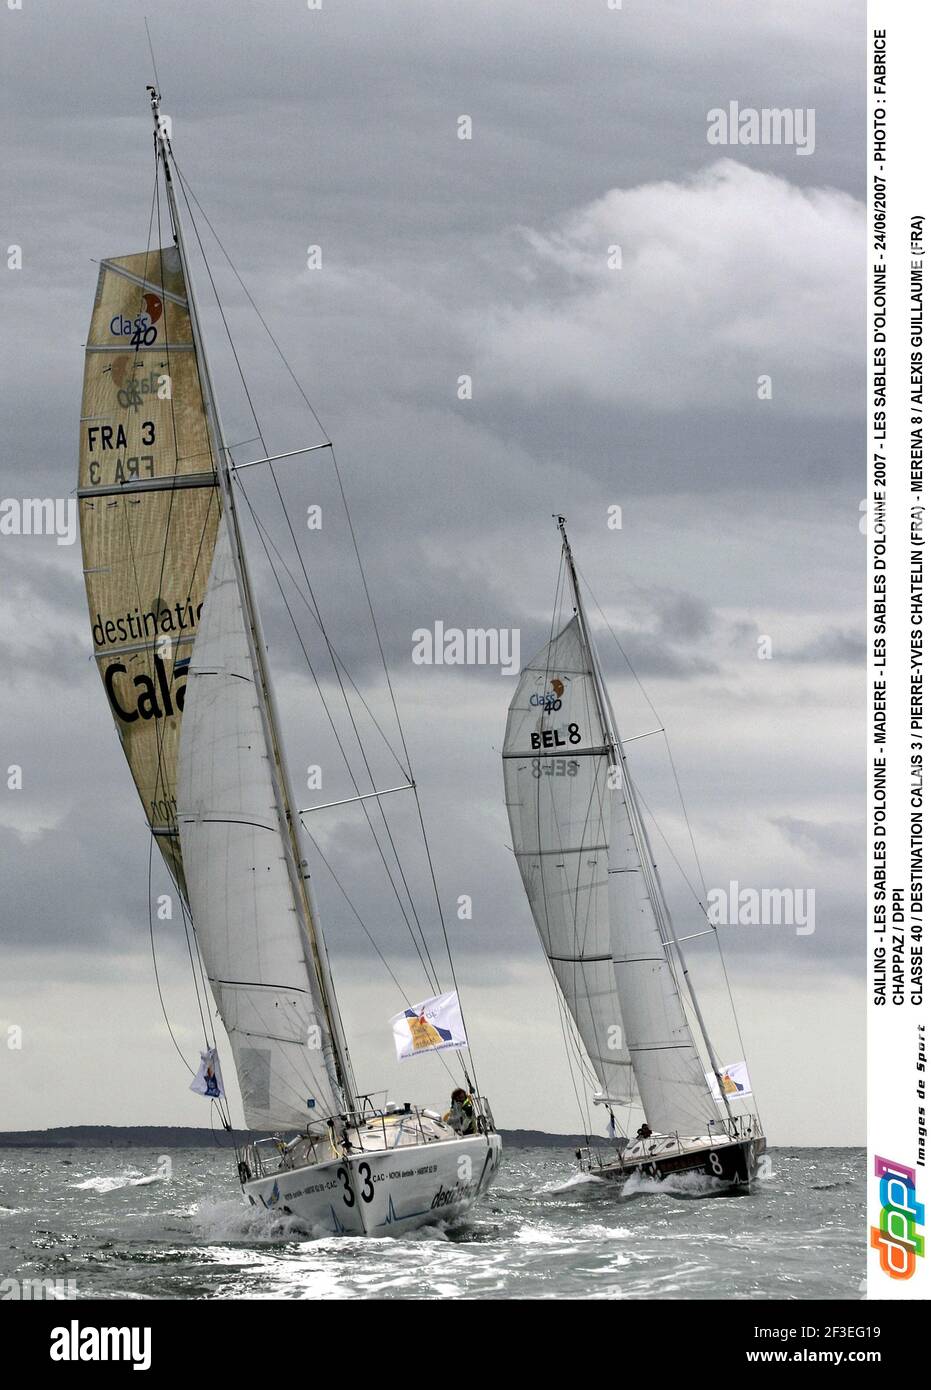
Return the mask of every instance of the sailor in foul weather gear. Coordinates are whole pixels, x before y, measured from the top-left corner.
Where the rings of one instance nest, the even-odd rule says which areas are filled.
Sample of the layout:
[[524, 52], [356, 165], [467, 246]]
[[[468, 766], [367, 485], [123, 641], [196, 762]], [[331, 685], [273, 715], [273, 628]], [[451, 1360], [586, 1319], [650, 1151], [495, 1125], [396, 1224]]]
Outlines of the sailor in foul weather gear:
[[457, 1133], [464, 1135], [475, 1133], [477, 1128], [475, 1110], [472, 1098], [461, 1087], [452, 1091], [450, 1111], [444, 1116], [444, 1120], [448, 1122]]

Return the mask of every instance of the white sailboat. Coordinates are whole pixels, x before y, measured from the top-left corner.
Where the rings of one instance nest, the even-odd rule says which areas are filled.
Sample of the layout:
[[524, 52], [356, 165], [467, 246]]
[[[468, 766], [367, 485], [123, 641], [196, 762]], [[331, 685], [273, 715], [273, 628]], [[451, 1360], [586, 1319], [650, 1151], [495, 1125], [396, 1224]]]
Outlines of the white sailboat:
[[[499, 1163], [501, 1144], [488, 1104], [464, 1073], [467, 1113], [448, 1123], [437, 1111], [409, 1104], [377, 1104], [358, 1090], [301, 843], [301, 828], [283, 758], [279, 720], [240, 522], [235, 462], [223, 433], [212, 383], [177, 199], [180, 181], [157, 91], [149, 87], [157, 157], [154, 209], [163, 177], [174, 244], [102, 262], [86, 351], [78, 496], [86, 584], [97, 663], [117, 730], [154, 838], [178, 889], [217, 1010], [226, 1029], [252, 1142], [237, 1152], [237, 1174], [247, 1201], [297, 1217], [316, 1233], [397, 1234], [439, 1219], [457, 1221], [487, 1188]], [[429, 1021], [429, 1002], [408, 1008], [415, 1046], [445, 1045]], [[218, 1069], [212, 1065], [207, 1095], [223, 1098]], [[209, 1023], [205, 1030], [206, 1058], [216, 1064]], [[367, 802], [384, 794], [373, 788], [347, 800]], [[412, 775], [403, 788], [417, 794]]]
[[[753, 1180], [766, 1144], [757, 1114], [736, 1099], [748, 1085], [732, 1078], [739, 1069], [724, 1066], [713, 1049], [666, 900], [589, 624], [563, 516], [557, 518], [572, 615], [555, 634], [522, 670], [509, 709], [503, 751], [505, 791], [514, 851], [535, 922], [555, 980], [599, 1090], [593, 1099], [610, 1111], [612, 1134], [618, 1134], [617, 1158], [606, 1163], [596, 1148], [579, 1153], [580, 1161], [602, 1175], [623, 1179], [638, 1171], [654, 1178], [693, 1170], [742, 1188]], [[639, 1106], [646, 1119], [634, 1136], [625, 1134], [616, 1116]]]

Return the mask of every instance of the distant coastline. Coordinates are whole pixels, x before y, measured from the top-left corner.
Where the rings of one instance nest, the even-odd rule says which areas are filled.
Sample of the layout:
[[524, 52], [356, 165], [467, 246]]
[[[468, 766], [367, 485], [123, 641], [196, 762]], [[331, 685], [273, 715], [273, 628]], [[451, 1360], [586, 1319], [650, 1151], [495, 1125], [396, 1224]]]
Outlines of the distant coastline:
[[[217, 1147], [232, 1148], [249, 1140], [250, 1132], [242, 1130], [221, 1131], [204, 1128], [156, 1126], [72, 1126], [47, 1129], [0, 1132], [0, 1148], [125, 1148], [132, 1147], [166, 1149]], [[501, 1130], [504, 1143], [512, 1147], [538, 1147], [571, 1148], [587, 1142], [609, 1146], [609, 1140], [596, 1136], [589, 1141], [580, 1135], [560, 1135], [531, 1130]]]

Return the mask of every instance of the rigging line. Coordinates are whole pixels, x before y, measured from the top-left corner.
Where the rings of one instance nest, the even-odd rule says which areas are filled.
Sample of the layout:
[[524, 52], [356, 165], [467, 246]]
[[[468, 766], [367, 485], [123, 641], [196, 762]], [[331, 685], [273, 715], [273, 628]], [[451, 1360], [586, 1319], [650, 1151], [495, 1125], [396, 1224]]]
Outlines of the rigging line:
[[[158, 238], [159, 283], [164, 304], [166, 301], [164, 260], [161, 247], [162, 233], [159, 177], [160, 161], [156, 141], [155, 156], [155, 198]], [[175, 500], [175, 492], [172, 488], [169, 492], [167, 516], [165, 522], [156, 601], [161, 600]], [[164, 745], [167, 731], [159, 722], [156, 731], [157, 760], [155, 774], [155, 794], [160, 784], [164, 787], [166, 800], [170, 799], [171, 789], [164, 785]], [[173, 450], [176, 461], [180, 452], [174, 394], [173, 389], [169, 397], [169, 409]], [[166, 327], [165, 353], [169, 378], [171, 380], [171, 356], [169, 338]], [[146, 280], [148, 276], [149, 248], [147, 246], [146, 261]], [[134, 573], [136, 573], [135, 556], [131, 550]], [[127, 512], [127, 534], [130, 535]], [[140, 609], [142, 608], [142, 597], [139, 593]], [[177, 461], [173, 471], [177, 472]], [[137, 575], [137, 594], [139, 589]], [[180, 851], [180, 839], [177, 846]]]
[[[261, 432], [256, 415], [253, 409], [253, 420], [256, 421], [256, 426], [261, 439]], [[246, 389], [246, 395], [249, 395], [249, 392], [247, 392], [247, 388], [245, 378], [243, 378], [243, 389]], [[195, 233], [197, 236], [197, 240], [200, 246], [200, 237], [195, 226]], [[176, 234], [175, 236], [175, 240], [178, 240], [178, 229], [175, 229]], [[229, 335], [229, 330], [226, 326], [225, 316], [224, 318], [224, 324], [226, 328], [226, 333], [227, 331]], [[207, 274], [210, 275], [210, 268], [207, 264]], [[220, 459], [216, 459], [214, 463], [220, 463]], [[203, 254], [203, 246], [201, 246], [201, 254]], [[213, 277], [211, 277], [211, 285], [213, 285]], [[242, 375], [242, 368], [240, 368], [240, 375]], [[239, 367], [238, 359], [235, 360]], [[233, 347], [233, 353], [235, 353], [235, 347]], [[201, 391], [203, 391], [203, 385], [201, 385]], [[250, 406], [252, 406], [252, 400], [250, 400]], [[206, 264], [206, 259], [204, 259], [204, 264]], [[264, 438], [262, 442], [264, 447]], [[190, 206], [188, 210], [190, 214]], [[213, 287], [215, 292], [215, 284]], [[222, 306], [221, 308], [221, 315], [222, 313]], [[232, 338], [231, 340], [231, 346], [232, 344]], [[220, 300], [217, 301], [220, 303]]]
[[[159, 234], [159, 243], [161, 238], [160, 205], [158, 198], [159, 184], [159, 174], [158, 161], [156, 156], [155, 174], [145, 256], [146, 279], [151, 248], [153, 224], [157, 217]], [[123, 515], [127, 536], [127, 541], [133, 576], [140, 609], [143, 603], [133, 543], [132, 530], [129, 523], [129, 514], [124, 505]], [[151, 944], [157, 984], [160, 998], [161, 993], [155, 956], [154, 933], [151, 904], [152, 872], [152, 847], [155, 840], [150, 835], [148, 881], [148, 897]], [[153, 794], [157, 799], [162, 776], [162, 738], [160, 730], [156, 730], [156, 740], [158, 751]], [[165, 547], [167, 548], [167, 527], [166, 529]], [[169, 1022], [169, 1032], [174, 1040]], [[164, 295], [164, 285], [162, 276], [162, 289]], [[198, 994], [198, 1007], [200, 1010], [200, 1000]], [[163, 1013], [166, 1011], [162, 1000]], [[183, 899], [183, 894], [179, 892], [179, 897]], [[163, 566], [165, 550], [163, 549]], [[195, 992], [197, 986], [195, 977]]]
[[189, 918], [182, 907], [182, 919], [184, 923], [184, 932], [194, 984], [201, 1024], [204, 1033], [205, 1043], [209, 1046], [211, 1040], [215, 1043], [215, 1034], [213, 1033], [212, 1020], [209, 1025], [205, 1017], [197, 981], [197, 971], [190, 933], [188, 929]]
[[408, 765], [406, 770], [409, 780], [413, 780], [403, 727], [386, 658], [353, 522], [332, 439], [264, 317], [210, 220], [185, 177], [179, 168], [179, 177], [185, 190], [185, 198], [189, 194], [199, 211], [291, 379], [330, 448], [333, 465], [372, 624], [402, 746]]
[[[312, 663], [276, 570], [271, 563], [265, 538], [265, 529], [256, 514], [247, 493], [240, 481], [240, 489], [247, 507], [256, 526], [280, 594], [284, 603], [328, 721], [339, 748], [354, 788], [358, 794], [359, 786]], [[363, 804], [363, 810], [377, 850], [401, 912], [402, 918], [409, 932], [428, 983], [433, 988], [433, 983], [428, 966], [429, 952], [426, 959], [411, 925], [386, 858], [380, 839], [368, 814], [368, 807]], [[306, 829], [302, 820], [301, 825]]]
[[[702, 903], [654, 813], [628, 770], [628, 780], [637, 797], [649, 816], [669, 854], [695, 899], [704, 920], [713, 933], [718, 946], [718, 951], [738, 1039], [743, 1050], [743, 1041], [726, 965], [721, 947], [717, 925], [711, 922], [706, 905]], [[667, 928], [671, 925], [668, 909], [662, 916]], [[663, 945], [673, 945], [672, 940]]]
[[[411, 766], [410, 756], [384, 649], [371, 595], [345, 490], [332, 442], [317, 413], [255, 302], [206, 213], [180, 169], [178, 171], [187, 206], [206, 266], [206, 257], [197, 227], [193, 220], [188, 193], [198, 208], [225, 258], [284, 365], [318, 426], [326, 441], [331, 444], [330, 453], [344, 509], [363, 588], [378, 648], [386, 683], [396, 720], [403, 753], [407, 763], [406, 776], [411, 783], [415, 782]], [[415, 783], [414, 788], [414, 796], [422, 838], [430, 872], [447, 958], [454, 987], [458, 991], [458, 983], [437, 881], [435, 867], [424, 820], [419, 792]], [[384, 823], [404, 887], [410, 901], [411, 909], [422, 937], [425, 951], [433, 969], [432, 960], [413, 897], [405, 876], [389, 826], [385, 809], [379, 801], [378, 809]], [[375, 790], [375, 781], [372, 776], [364, 750], [339, 674], [329, 638], [320, 619], [320, 625], [331, 657], [353, 730], [356, 735], [360, 750], [367, 772], [372, 779], [372, 786]], [[270, 468], [293, 541], [298, 558], [312, 597], [313, 593], [302, 555], [296, 541], [291, 522], [283, 501], [274, 468]], [[231, 346], [236, 356], [223, 311], [217, 295], [217, 300]], [[256, 421], [256, 427], [260, 428], [253, 408], [253, 417]], [[242, 378], [242, 372], [237, 356], [236, 361]], [[252, 410], [252, 403], [247, 390], [246, 394]], [[436, 986], [439, 991], [438, 976]]]
[[[406, 774], [409, 781], [415, 783], [410, 756], [370, 591], [335, 450], [329, 435], [295, 373], [202, 206], [179, 168], [179, 174], [189, 211], [188, 193], [200, 212], [283, 364], [325, 439], [331, 445], [330, 454], [342, 501], [365, 596], [405, 759], [407, 763]], [[414, 794], [424, 847], [432, 880], [447, 957], [454, 986], [458, 990], [456, 974], [431, 851], [418, 791], [415, 784]], [[411, 896], [411, 906], [423, 936], [422, 930]], [[387, 820], [383, 808], [379, 806], [387, 830]], [[298, 549], [299, 558], [306, 577], [302, 557]]]
[[195, 193], [175, 161], [175, 165], [181, 181], [212, 235], [263, 328], [327, 443], [332, 442], [315, 409], [277, 341], [270, 327], [264, 317]]
[[[126, 532], [127, 544], [139, 608], [144, 609], [129, 512], [124, 504], [122, 511]], [[157, 217], [159, 242], [161, 237], [160, 204], [158, 198], [158, 163], [156, 159], [155, 179], [145, 255], [146, 279], [151, 246], [153, 219]], [[171, 790], [164, 785], [162, 766], [162, 746], [165, 732], [159, 727], [155, 731], [158, 754], [156, 762], [155, 779], [152, 790], [153, 798], [157, 799], [161, 788], [167, 798]], [[161, 590], [161, 581], [163, 576], [171, 509], [169, 504], [169, 521], [166, 526], [162, 555], [162, 571], [159, 577], [159, 594]], [[164, 281], [162, 272], [161, 286], [164, 296]], [[172, 403], [172, 425], [174, 434], [174, 416]], [[175, 435], [175, 451], [177, 454], [177, 443]]]
[[[281, 553], [255, 507], [246, 498], [255, 525], [264, 535], [268, 545], [293, 586], [296, 594], [306, 608], [322, 633], [319, 618], [303, 589]], [[349, 669], [334, 646], [332, 649], [351, 689], [370, 718], [374, 727], [403, 775], [409, 780], [408, 771], [392, 746], [373, 711], [353, 678]], [[245, 486], [237, 476], [236, 480], [245, 498]]]
[[[663, 734], [667, 755], [692, 851], [704, 900], [698, 900], [707, 921], [707, 886], [701, 861], [678, 772], [665, 726], [631, 662], [584, 576], [583, 581], [606, 627], [627, 665], [629, 670], [656, 719]], [[729, 1003], [742, 1056], [747, 1056], [720, 935], [715, 925], [709, 923], [713, 929]], [[677, 863], [692, 892], [697, 896], [682, 867]], [[662, 835], [655, 817], [651, 811], [651, 817]]]
[[632, 676], [655, 718], [663, 735], [667, 754], [686, 826], [702, 889], [707, 898], [706, 884], [698, 850], [688, 813], [677, 769], [664, 723], [648, 693], [642, 683], [628, 656], [587, 581], [583, 574], [582, 579], [603, 622], [624, 660]]
[[[465, 1034], [468, 1042], [468, 1028], [466, 1024], [466, 1013], [459, 992], [459, 986], [445, 921], [433, 859], [430, 850], [418, 790], [414, 785], [414, 798], [423, 840], [425, 846], [432, 884], [448, 960], [452, 984], [457, 996]], [[465, 1049], [468, 1056], [473, 1078], [476, 1088], [480, 1090], [476, 1069], [470, 1046]], [[468, 1074], [463, 1061], [463, 1069], [468, 1080]]]
[[[216, 1046], [216, 1037], [211, 1018], [208, 1026], [204, 1011], [199, 984], [189, 929], [189, 919], [183, 892], [172, 874], [181, 904], [186, 947], [188, 951], [197, 1006], [206, 1047], [210, 1045], [211, 1038]], [[162, 996], [158, 971], [151, 906], [152, 882], [152, 848], [155, 838], [150, 836], [148, 883], [150, 929], [150, 941], [157, 987], [165, 1021], [174, 1046], [180, 1051], [169, 1021]], [[146, 273], [144, 278], [148, 278], [148, 263], [150, 258], [153, 221], [157, 222], [159, 246], [161, 242], [161, 215], [159, 193], [159, 165], [156, 153], [155, 177], [145, 257]], [[159, 728], [156, 732], [157, 756], [155, 774], [154, 793], [157, 798], [159, 786], [164, 788], [167, 798], [169, 791], [164, 782], [164, 747], [165, 731]], [[126, 524], [129, 555], [140, 609], [143, 605], [139, 576], [128, 511], [124, 506], [124, 519]], [[165, 528], [158, 588], [160, 597], [164, 573], [174, 496], [169, 499], [168, 517]], [[178, 452], [173, 396], [170, 407], [173, 437], [176, 457]], [[164, 263], [159, 248], [160, 286], [164, 298]], [[198, 559], [203, 542], [206, 526], [206, 519], [198, 551]], [[193, 572], [188, 594], [188, 602], [193, 585]], [[208, 996], [204, 985], [204, 1003]], [[166, 348], [166, 357], [170, 350]], [[170, 373], [170, 355], [168, 363]]]
[[638, 789], [638, 795], [676, 866], [693, 895], [705, 921], [714, 935], [738, 1042], [745, 1058], [746, 1050], [726, 962], [717, 925], [710, 920], [706, 904], [701, 901], [663, 831], [655, 814], [646, 802], [642, 792]]
[[[373, 790], [376, 784], [345, 688], [343, 684], [332, 648], [306, 568], [304, 558], [297, 541], [290, 515], [284, 501], [274, 466], [270, 464], [270, 472], [302, 572], [317, 613], [319, 625], [324, 638], [352, 729], [359, 747], [359, 751]], [[185, 185], [187, 181], [182, 181], [182, 190], [191, 223], [230, 346], [244, 392], [264, 450], [268, 453], [258, 417], [214, 278], [192, 210]], [[379, 800], [377, 810], [383, 823], [397, 868], [400, 879], [408, 898], [412, 914], [423, 943], [424, 952], [433, 972], [438, 993], [439, 985], [425, 935], [388, 821], [386, 809]], [[374, 834], [367, 808], [364, 808], [367, 820]], [[408, 769], [408, 781], [414, 780]], [[389, 870], [389, 876], [394, 887], [394, 882]], [[355, 790], [360, 790], [354, 780]], [[407, 919], [402, 905], [402, 915]], [[395, 889], [400, 906], [400, 897]]]
[[[160, 286], [164, 303], [164, 274], [161, 265], [161, 222], [159, 192], [159, 163], [156, 149], [152, 206], [150, 211], [143, 279], [148, 280], [149, 259], [152, 252], [151, 248], [153, 220], [157, 220], [159, 250]], [[155, 731], [155, 739], [158, 752], [153, 789], [153, 798], [157, 799], [162, 786], [167, 800], [170, 790], [164, 787], [162, 780], [162, 745], [164, 733], [159, 724]], [[140, 611], [143, 606], [143, 602], [133, 547], [132, 531], [129, 522], [129, 512], [124, 504], [123, 514], [126, 527], [127, 541]], [[172, 400], [170, 408], [176, 457], [177, 453], [177, 441]], [[167, 547], [168, 524], [166, 524], [165, 538], [162, 560], [162, 568]], [[144, 307], [144, 289], [140, 293], [140, 309]], [[161, 578], [160, 574], [159, 595], [161, 591]]]
[[[573, 896], [576, 911], [573, 916], [573, 926], [576, 949], [579, 955], [585, 955], [587, 934], [591, 919], [593, 894], [591, 880], [589, 886], [588, 919], [585, 926], [585, 931], [580, 941], [578, 933], [577, 912], [578, 901], [581, 890], [581, 852], [579, 852], [579, 860]], [[590, 815], [595, 802], [597, 786], [597, 770], [592, 774], [592, 785], [585, 814], [585, 819], [580, 836], [581, 843], [584, 844]], [[607, 829], [604, 817], [603, 801], [598, 803], [598, 818], [603, 833], [596, 838], [596, 843], [607, 842]], [[586, 1001], [594, 1037], [599, 1035], [591, 995], [587, 993]], [[561, 551], [560, 560], [560, 570], [562, 574], [562, 582], [565, 587], [568, 580], [568, 572], [563, 563], [564, 558]], [[585, 704], [589, 724], [592, 724], [592, 711], [588, 696], [588, 691], [583, 687], [586, 699]], [[598, 1076], [594, 1061], [590, 1060], [590, 1064], [595, 1070], [596, 1079], [607, 1091], [611, 1091], [606, 1079], [602, 1082]], [[551, 668], [549, 664], [552, 644], [548, 650], [546, 678], [549, 678]], [[557, 831], [560, 841], [560, 850], [564, 855], [565, 849], [557, 822]], [[563, 588], [562, 602], [565, 602], [565, 588]], [[574, 991], [577, 1002], [579, 996]], [[560, 612], [562, 604], [558, 604]], [[602, 737], [602, 743], [607, 741]], [[551, 798], [554, 793], [551, 788]], [[589, 738], [590, 743], [595, 741]], [[554, 621], [553, 631], [556, 625]], [[584, 970], [582, 976], [584, 982]], [[550, 640], [555, 641], [555, 637]]]
[[151, 879], [152, 869], [152, 859], [154, 847], [154, 837], [150, 836], [148, 854], [149, 889], [147, 894], [150, 943], [157, 994], [165, 1022], [172, 1042], [183, 1064], [191, 1076], [195, 1075], [195, 1071], [187, 1061], [182, 1050], [177, 1041], [168, 1015], [162, 990], [155, 947], [154, 924], [152, 909]]
[[[579, 1046], [572, 1037], [567, 1007], [553, 973], [553, 981], [557, 999], [557, 1014], [559, 1018], [563, 1045], [566, 1055], [570, 1081], [586, 1141], [591, 1136], [591, 1116], [588, 1112], [588, 1106]], [[586, 1097], [584, 1104], [580, 1094], [580, 1079], [582, 1095]], [[573, 1050], [578, 1054], [575, 1063], [573, 1059]], [[577, 1064], [579, 1076], [577, 1081]]]
[[[247, 508], [255, 523], [276, 584], [285, 606], [328, 721], [339, 748], [354, 788], [358, 794], [359, 786], [320, 684], [277, 571], [271, 561], [265, 538], [264, 528], [257, 518], [245, 488], [238, 477], [236, 479]], [[409, 932], [428, 983], [432, 989], [435, 978], [431, 979], [428, 949], [426, 958], [408, 917], [392, 873], [385, 857], [381, 841], [369, 816], [367, 804], [362, 802], [362, 807], [377, 850], [399, 906], [403, 920]]]
[[[582, 849], [574, 850], [571, 845], [567, 850], [562, 840], [562, 835], [558, 820], [554, 814], [554, 828], [559, 841], [558, 853], [562, 855], [575, 853], [578, 857], [574, 884], [566, 877], [567, 894], [573, 906], [572, 925], [574, 943], [577, 955], [585, 956], [588, 936], [594, 913], [593, 902], [595, 894], [594, 873], [590, 873], [588, 883], [582, 884]], [[598, 1037], [598, 1026], [590, 993], [585, 993], [584, 1001], [580, 999], [580, 987], [573, 974], [573, 998], [577, 1007], [582, 1011], [587, 1007], [594, 1037]], [[580, 836], [583, 846], [591, 823], [592, 810], [596, 806], [597, 768], [592, 775], [592, 783]], [[595, 843], [607, 843], [607, 826], [605, 820], [603, 802], [597, 802], [598, 823], [601, 833], [596, 835]], [[579, 900], [586, 887], [588, 892], [587, 912], [580, 937], [578, 917]], [[550, 782], [551, 809], [555, 810], [555, 782]], [[586, 706], [590, 723], [592, 714], [586, 697]], [[585, 972], [581, 968], [582, 985], [585, 985]], [[546, 674], [557, 669], [548, 665]], [[537, 783], [544, 782], [542, 776]], [[610, 1089], [605, 1081], [605, 1089]]]
[[[407, 1008], [414, 1008], [407, 994], [375, 940], [348, 894], [341, 880], [325, 855], [313, 834], [305, 828], [305, 833], [336, 885], [398, 991]], [[451, 1080], [455, 1079], [446, 1062], [443, 1053], [437, 1054]]]
[[592, 1126], [592, 1116], [589, 1106], [588, 1093], [604, 1088], [587, 1053], [567, 1001], [555, 980], [555, 972], [551, 962], [550, 969], [554, 976], [558, 1006], [564, 1019], [564, 1040], [575, 1089], [575, 1074], [577, 1074], [582, 1091], [585, 1097], [584, 1114], [580, 1111], [584, 1125], [590, 1133]]
[[[580, 1099], [576, 1070], [577, 1065], [582, 1078], [584, 1094], [584, 1071], [581, 1060], [581, 1052], [574, 1063], [570, 1041], [573, 1036], [571, 1029], [567, 1032], [567, 1015], [571, 1012], [549, 955], [552, 947], [553, 929], [550, 922], [549, 904], [546, 893], [541, 893], [547, 941], [547, 959], [556, 995], [560, 1018], [562, 1036], [570, 1079], [582, 1122], [587, 1136], [591, 1129], [591, 1119], [586, 1098], [584, 1109]], [[554, 642], [564, 595], [565, 568], [561, 552], [551, 616], [547, 663]], [[536, 820], [536, 836], [538, 846], [542, 844], [542, 818], [541, 805], [542, 777], [537, 782], [534, 804]], [[592, 1009], [592, 1019], [594, 1027], [594, 1014]]]
[[[192, 946], [191, 933], [194, 929], [193, 918], [185, 901], [185, 895], [179, 887], [178, 892], [182, 907], [182, 917], [198, 1007], [206, 1044], [216, 1046], [216, 1036], [209, 1007], [206, 1014], [210, 1020], [209, 1029], [205, 1023], [200, 991], [203, 987], [205, 1004], [209, 999], [208, 987], [203, 976], [203, 965], [199, 951]], [[169, 495], [159, 573], [157, 598], [161, 599], [175, 504], [174, 490]], [[189, 605], [211, 515], [211, 506], [208, 500], [197, 548], [192, 563], [185, 602]], [[161, 211], [159, 177], [160, 161], [156, 147], [155, 198], [159, 245], [159, 283], [165, 301], [165, 272], [164, 259], [161, 253]], [[156, 787], [164, 784], [164, 754], [167, 729], [160, 726], [156, 733], [157, 748]], [[180, 453], [174, 391], [170, 397], [170, 414], [174, 452], [176, 461]], [[166, 339], [166, 357], [170, 379], [171, 371], [170, 348]], [[199, 391], [203, 399], [203, 388], [198, 367], [196, 374]], [[136, 578], [137, 594], [139, 590], [134, 554], [131, 549], [133, 567]], [[197, 962], [200, 962], [201, 978], [198, 984]], [[176, 849], [180, 859], [180, 836]], [[166, 788], [166, 800], [170, 793], [170, 788]], [[181, 871], [183, 876], [183, 858], [181, 858]], [[190, 293], [189, 287], [185, 285], [186, 294]], [[149, 253], [147, 247], [146, 268]]]
[[[245, 1007], [251, 1007], [254, 1022], [250, 1023], [244, 1012], [237, 1019], [237, 1031], [245, 1036], [293, 1044], [278, 1052], [279, 1068], [274, 1078], [274, 1088], [271, 1080], [269, 1092], [271, 1101], [294, 1105], [299, 1111], [306, 1106], [307, 1092], [306, 1077], [294, 1055], [294, 1047], [298, 1048], [301, 1061], [305, 1061], [305, 1055], [308, 1051], [306, 1040], [275, 1037], [275, 1025], [264, 1016], [256, 1000], [247, 1000]], [[319, 1090], [318, 1070], [312, 1062], [306, 1062], [314, 1088]], [[285, 1073], [285, 1067], [295, 1080], [289, 1081]], [[325, 1062], [321, 1067], [326, 1077]]]
[[160, 90], [160, 85], [152, 40], [150, 34], [147, 16], [144, 16], [144, 24], [148, 46], [151, 59], [156, 88]]
[[[192, 961], [192, 970], [196, 970], [195, 983], [195, 990], [198, 990], [198, 980], [203, 992], [203, 996], [206, 1009], [210, 1032], [210, 1040], [215, 1047], [217, 1046], [216, 1032], [213, 1022], [213, 1012], [210, 1006], [211, 995], [203, 961], [197, 942], [197, 934], [192, 914], [182, 898], [181, 902], [182, 916], [185, 923], [186, 936], [189, 929], [195, 945]], [[189, 954], [191, 949], [189, 944]]]
[[[636, 814], [632, 819], [632, 827], [640, 858], [643, 875], [654, 916], [662, 938], [671, 937], [676, 947], [676, 958], [667, 949], [666, 954], [674, 984], [686, 1016], [688, 1016], [683, 990], [686, 983], [687, 970], [678, 943], [670, 912], [659, 880], [658, 869], [650, 854], [644, 852], [648, 847], [648, 839], [639, 809], [640, 796], [636, 785], [630, 776], [627, 761], [622, 746], [621, 751], [625, 776], [629, 789], [630, 797]], [[632, 672], [658, 722], [662, 725], [657, 712], [642, 686], [594, 595], [591, 594], [596, 606]], [[716, 1060], [716, 1054], [708, 1038], [706, 1030], [698, 1017], [696, 1003], [695, 1007], [696, 1019], [705, 1041], [706, 1050], [713, 1070], [717, 1070], [720, 1064]], [[677, 865], [684, 876], [684, 871], [676, 858]], [[679, 967], [682, 972], [682, 981], [679, 980]], [[590, 593], [592, 588], [585, 581]], [[663, 834], [664, 842], [668, 844]]]

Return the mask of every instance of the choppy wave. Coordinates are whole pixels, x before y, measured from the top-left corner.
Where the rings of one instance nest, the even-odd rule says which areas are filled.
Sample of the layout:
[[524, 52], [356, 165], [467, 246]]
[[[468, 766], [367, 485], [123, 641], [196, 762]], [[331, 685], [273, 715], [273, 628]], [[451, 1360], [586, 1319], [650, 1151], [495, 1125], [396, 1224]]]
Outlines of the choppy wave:
[[539, 1189], [536, 1195], [560, 1195], [580, 1191], [584, 1192], [605, 1187], [606, 1180], [591, 1173], [575, 1172], [569, 1178], [554, 1185]]
[[117, 1174], [100, 1174], [69, 1185], [76, 1191], [91, 1191], [103, 1194], [129, 1187], [141, 1187], [168, 1181], [168, 1175], [163, 1173], [141, 1174], [134, 1170]]
[[657, 1180], [639, 1171], [634, 1173], [624, 1181], [621, 1190], [623, 1197], [650, 1195], [700, 1198], [729, 1195], [733, 1195], [735, 1190], [732, 1184], [703, 1173], [691, 1171], [670, 1174]]
[[67, 1174], [40, 1152], [19, 1151], [14, 1161], [0, 1157], [0, 1277], [18, 1276], [27, 1250], [35, 1272], [76, 1279], [79, 1298], [273, 1298], [318, 1299], [447, 1298], [702, 1299], [726, 1297], [859, 1299], [864, 1271], [862, 1153], [854, 1150], [773, 1152], [770, 1179], [739, 1200], [715, 1200], [734, 1189], [702, 1174], [670, 1175], [660, 1182], [636, 1173], [623, 1183], [573, 1171], [565, 1150], [508, 1150], [491, 1191], [465, 1223], [429, 1227], [398, 1237], [336, 1237], [329, 1231], [310, 1231], [297, 1217], [244, 1203], [226, 1151], [210, 1149], [174, 1152], [170, 1175], [161, 1173], [158, 1154], [109, 1149], [73, 1151], [75, 1173]]

